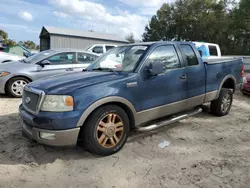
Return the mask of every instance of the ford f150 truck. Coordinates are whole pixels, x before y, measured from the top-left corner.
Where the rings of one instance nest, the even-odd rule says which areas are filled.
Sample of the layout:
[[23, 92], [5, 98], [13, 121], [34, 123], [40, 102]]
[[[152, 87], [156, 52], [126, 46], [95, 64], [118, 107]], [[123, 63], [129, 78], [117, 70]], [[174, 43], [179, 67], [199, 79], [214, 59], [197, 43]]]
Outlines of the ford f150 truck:
[[[242, 82], [243, 70], [242, 59], [231, 59], [219, 61], [203, 62], [198, 51], [191, 42], [152, 42], [150, 43], [141, 43], [117, 47], [110, 50], [99, 58], [83, 72], [52, 77], [39, 80], [30, 83], [25, 87], [21, 104], [19, 108], [23, 132], [31, 138], [43, 144], [58, 146], [75, 145], [79, 140], [90, 152], [102, 155], [110, 155], [120, 150], [126, 142], [130, 130], [135, 129], [139, 131], [148, 131], [179, 120], [185, 117], [196, 114], [202, 111], [200, 105], [211, 101], [211, 113], [217, 116], [223, 116], [229, 113], [231, 107], [236, 86]], [[113, 62], [116, 66], [108, 67], [109, 62]]]

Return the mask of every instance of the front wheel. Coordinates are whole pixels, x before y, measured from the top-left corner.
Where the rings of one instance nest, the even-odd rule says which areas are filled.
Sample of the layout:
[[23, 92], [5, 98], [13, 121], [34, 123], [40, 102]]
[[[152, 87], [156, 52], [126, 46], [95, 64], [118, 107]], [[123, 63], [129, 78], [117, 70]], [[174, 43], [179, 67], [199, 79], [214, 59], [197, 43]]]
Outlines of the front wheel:
[[84, 146], [89, 152], [104, 156], [110, 155], [115, 153], [119, 151], [124, 145], [126, 141], [129, 134], [130, 129], [128, 116], [124, 110], [118, 106], [114, 105], [108, 105], [99, 108], [92, 113], [85, 124], [84, 124], [80, 133], [80, 137], [84, 142]]
[[7, 94], [13, 97], [20, 98], [22, 97], [24, 87], [30, 82], [29, 80], [23, 77], [15, 77], [11, 79], [7, 82]]
[[217, 116], [224, 116], [228, 114], [231, 108], [233, 100], [233, 95], [232, 91], [228, 89], [222, 88], [218, 99], [216, 100], [211, 102], [211, 107], [210, 105], [211, 113]]

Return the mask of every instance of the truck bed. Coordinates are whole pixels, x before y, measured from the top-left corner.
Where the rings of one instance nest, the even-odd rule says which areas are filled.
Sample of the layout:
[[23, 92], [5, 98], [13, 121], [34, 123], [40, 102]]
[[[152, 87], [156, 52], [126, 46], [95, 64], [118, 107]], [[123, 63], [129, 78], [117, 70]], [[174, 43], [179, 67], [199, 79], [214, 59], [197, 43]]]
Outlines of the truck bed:
[[222, 57], [218, 58], [211, 58], [213, 59], [209, 58], [204, 58], [203, 61], [208, 64], [213, 64], [224, 63], [228, 63], [236, 61], [242, 61], [243, 58], [239, 57]]

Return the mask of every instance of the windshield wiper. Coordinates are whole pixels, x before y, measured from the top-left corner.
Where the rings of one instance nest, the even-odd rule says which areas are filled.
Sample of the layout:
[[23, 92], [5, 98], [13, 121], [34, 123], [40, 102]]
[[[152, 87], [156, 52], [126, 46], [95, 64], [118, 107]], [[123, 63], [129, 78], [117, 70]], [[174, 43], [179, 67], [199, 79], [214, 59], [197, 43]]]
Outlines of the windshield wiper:
[[100, 68], [94, 68], [90, 70], [93, 70], [96, 71], [94, 70], [103, 71], [116, 72], [116, 71], [110, 68], [104, 68], [98, 67]]

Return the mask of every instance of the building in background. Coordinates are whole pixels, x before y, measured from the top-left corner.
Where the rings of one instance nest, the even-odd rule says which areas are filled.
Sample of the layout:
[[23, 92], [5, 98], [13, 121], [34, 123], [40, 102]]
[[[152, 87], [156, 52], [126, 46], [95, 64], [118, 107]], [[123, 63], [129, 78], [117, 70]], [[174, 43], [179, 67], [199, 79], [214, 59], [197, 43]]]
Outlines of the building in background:
[[40, 36], [40, 51], [42, 51], [54, 48], [70, 48], [85, 49], [89, 46], [95, 44], [114, 44], [119, 45], [128, 43], [128, 41], [122, 38], [115, 35], [99, 33], [90, 31], [85, 31], [66, 29], [51, 27], [44, 26], [41, 31]]

